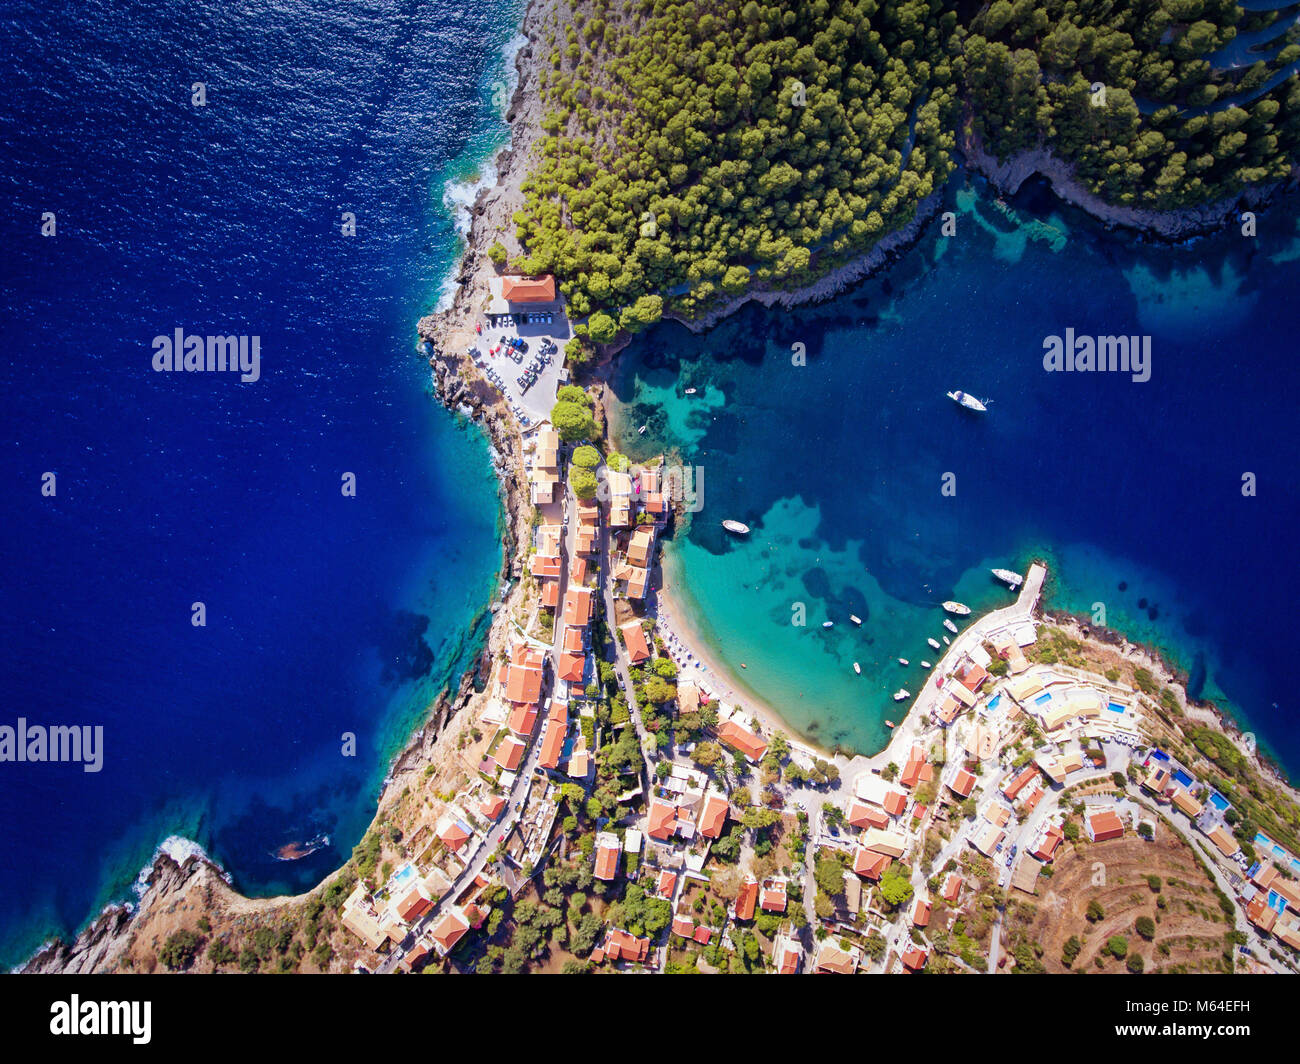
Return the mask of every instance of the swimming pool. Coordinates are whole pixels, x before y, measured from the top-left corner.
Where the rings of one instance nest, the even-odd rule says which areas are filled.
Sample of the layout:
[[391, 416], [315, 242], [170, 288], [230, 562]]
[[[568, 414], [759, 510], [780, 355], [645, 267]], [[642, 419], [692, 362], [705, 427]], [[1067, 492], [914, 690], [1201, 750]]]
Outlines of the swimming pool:
[[1219, 792], [1212, 790], [1206, 802], [1220, 812], [1226, 812], [1231, 806], [1227, 799], [1222, 796]]
[[1190, 787], [1194, 780], [1184, 771], [1180, 769], [1174, 773], [1173, 778], [1177, 783], [1184, 787]]
[[1112, 701], [1107, 703], [1107, 708], [1112, 712], [1122, 714], [1126, 712], [1128, 707], [1123, 704]]
[[1034, 698], [1034, 705], [1042, 705], [1051, 701], [1053, 696], [1050, 692], [1045, 692]]
[[1275, 892], [1270, 890], [1267, 902], [1268, 906], [1276, 911], [1280, 914], [1285, 912], [1287, 905], [1285, 898]]
[[416, 876], [416, 871], [413, 865], [408, 863], [396, 872], [390, 879], [388, 884], [391, 889], [400, 889]]
[[1001, 696], [1000, 692], [990, 700], [987, 705], [987, 710], [992, 711], [996, 709], [1000, 703]]
[[1271, 854], [1278, 862], [1288, 865], [1293, 872], [1300, 873], [1300, 862], [1287, 851], [1263, 832], [1259, 832], [1254, 839], [1256, 848]]

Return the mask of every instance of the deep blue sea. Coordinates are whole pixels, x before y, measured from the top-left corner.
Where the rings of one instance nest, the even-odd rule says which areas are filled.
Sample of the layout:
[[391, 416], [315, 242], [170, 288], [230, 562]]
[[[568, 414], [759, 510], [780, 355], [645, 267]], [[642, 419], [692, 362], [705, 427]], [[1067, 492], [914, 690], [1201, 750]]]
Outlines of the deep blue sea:
[[[103, 771], [89, 775], [76, 765], [0, 765], [0, 964], [15, 964], [53, 932], [73, 933], [108, 900], [130, 897], [133, 879], [169, 835], [197, 840], [251, 894], [301, 891], [339, 863], [363, 833], [388, 764], [441, 686], [455, 684], [481, 644], [500, 563], [499, 501], [485, 438], [434, 403], [414, 323], [436, 303], [460, 249], [452, 207], [506, 133], [499, 112], [522, 1], [244, 3], [6, 3], [0, 13], [0, 303], [0, 477], [6, 502], [0, 529], [0, 721], [103, 726]], [[154, 373], [151, 340], [175, 331], [260, 337], [261, 380], [242, 384], [235, 375]], [[327, 832], [332, 845], [297, 863], [274, 860], [275, 848]], [[54, 212], [57, 235], [41, 236], [43, 213]], [[356, 497], [341, 494], [343, 473], [356, 474]], [[342, 235], [343, 212], [355, 214], [356, 237]], [[56, 473], [56, 495], [42, 496], [44, 473]], [[206, 626], [191, 624], [193, 603], [206, 606]], [[343, 734], [356, 734], [356, 756], [343, 756]]]
[[[1194, 689], [1231, 710], [1293, 774], [1300, 768], [1300, 711], [1294, 687], [1297, 489], [1300, 305], [1300, 237], [1294, 196], [1260, 215], [1254, 239], [1231, 226], [1221, 235], [1173, 248], [1106, 232], [1034, 184], [1008, 205], [958, 176], [946, 193], [957, 234], [944, 238], [937, 220], [917, 246], [887, 272], [820, 306], [786, 312], [750, 307], [701, 336], [666, 322], [626, 349], [615, 372], [616, 429], [633, 457], [673, 448], [703, 472], [703, 508], [666, 551], [665, 577], [690, 609], [689, 623], [731, 666], [727, 682], [764, 698], [794, 727], [823, 743], [874, 753], [888, 740], [885, 719], [903, 712], [890, 696], [901, 687], [916, 695], [936, 654], [925, 643], [943, 636], [941, 601], [954, 597], [979, 611], [1011, 601], [988, 571], [1044, 557], [1051, 565], [1048, 605], [1091, 615], [1099, 604], [1109, 626], [1160, 648], [1192, 674]], [[1150, 380], [1122, 374], [1044, 371], [1044, 338], [1071, 328], [1079, 335], [1147, 335], [1152, 341]], [[954, 388], [992, 399], [986, 415], [965, 412], [945, 396]], [[750, 523], [752, 535], [739, 540], [720, 529], [726, 517]], [[1256, 494], [1243, 495], [1244, 474], [1256, 476]]]

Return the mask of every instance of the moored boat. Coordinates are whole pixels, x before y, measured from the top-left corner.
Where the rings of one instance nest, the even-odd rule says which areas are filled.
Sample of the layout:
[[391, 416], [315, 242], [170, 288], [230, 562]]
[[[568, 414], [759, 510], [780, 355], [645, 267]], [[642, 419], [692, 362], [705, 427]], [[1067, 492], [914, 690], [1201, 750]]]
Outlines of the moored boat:
[[988, 409], [985, 403], [971, 395], [959, 390], [947, 392], [947, 396], [965, 408], [978, 412], [984, 412]]
[[896, 702], [898, 702], [910, 697], [910, 693], [905, 689], [900, 689], [894, 693], [893, 698]]
[[909, 660], [901, 657], [897, 659], [899, 663], [905, 666], [909, 665]]
[[955, 634], [958, 630], [955, 624], [949, 619], [945, 618], [943, 621], [943, 626], [949, 631]]
[[884, 723], [888, 728], [892, 729], [896, 727], [895, 723], [893, 721], [886, 719]]
[[922, 660], [920, 663], [921, 667], [928, 669], [932, 667], [931, 663], [927, 661]]
[[849, 616], [851, 621], [856, 625], [861, 625], [862, 623], [861, 619], [855, 615], [851, 614]]
[[688, 388], [684, 390], [684, 395], [692, 395], [697, 393], [697, 389], [692, 387], [693, 388]]
[[749, 526], [741, 522], [729, 519], [722, 521], [722, 527], [728, 531], [740, 535], [745, 535], [749, 534], [750, 530]]
[[932, 638], [927, 638], [927, 642], [933, 649], [938, 650], [940, 649], [940, 643], [931, 637]]
[[822, 627], [825, 628], [829, 628], [833, 627], [833, 621], [827, 621], [823, 622]]
[[947, 612], [954, 615], [963, 616], [969, 615], [971, 611], [969, 607], [957, 601], [949, 600], [942, 603], [943, 609]]
[[943, 643], [950, 646], [951, 642], [948, 636], [945, 635], [943, 638]]
[[1001, 568], [995, 568], [990, 571], [996, 578], [1008, 584], [1012, 589], [1016, 589], [1024, 581], [1021, 575], [1009, 570]]
[[853, 664], [853, 668], [856, 674], [861, 675], [861, 668], [859, 663], [855, 661]]

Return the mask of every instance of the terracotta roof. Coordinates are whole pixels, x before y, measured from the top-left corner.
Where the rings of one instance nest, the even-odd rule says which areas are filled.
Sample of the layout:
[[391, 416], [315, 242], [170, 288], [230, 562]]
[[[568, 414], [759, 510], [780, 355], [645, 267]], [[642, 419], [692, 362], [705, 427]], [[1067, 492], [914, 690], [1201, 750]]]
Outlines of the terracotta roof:
[[436, 923], [432, 932], [432, 936], [440, 951], [445, 954], [451, 950], [468, 931], [469, 926], [466, 920], [453, 908], [447, 910], [440, 920]]
[[518, 768], [522, 761], [527, 745], [515, 736], [511, 735], [505, 737], [498, 746], [494, 755], [494, 759], [500, 767], [508, 771], [513, 771]]
[[570, 683], [580, 683], [585, 673], [585, 655], [564, 651], [558, 656], [556, 664], [556, 677]]
[[677, 877], [676, 873], [668, 870], [661, 870], [658, 876], [655, 889], [657, 894], [666, 899], [671, 898], [676, 883]]
[[910, 972], [914, 972], [919, 971], [924, 968], [928, 960], [928, 953], [917, 946], [902, 955], [902, 963], [905, 969]]
[[1003, 788], [1003, 793], [1008, 800], [1014, 801], [1020, 790], [1036, 777], [1038, 770], [1034, 764], [1028, 764], [1023, 769], [1012, 781]]
[[884, 872], [892, 862], [892, 858], [885, 854], [859, 847], [855, 852], [853, 869], [856, 874], [873, 881], [879, 881]]
[[779, 974], [786, 975], [797, 974], [801, 958], [801, 952], [789, 943], [785, 943], [779, 948], [776, 959]]
[[942, 886], [942, 898], [951, 904], [956, 903], [959, 897], [963, 881], [961, 877], [956, 872], [951, 872], [947, 874]]
[[513, 707], [508, 724], [510, 730], [518, 735], [526, 737], [531, 735], [535, 729], [538, 713], [538, 706], [534, 703], [517, 704]]
[[515, 703], [535, 703], [540, 699], [542, 675], [541, 667], [529, 667], [511, 664], [508, 669], [506, 683], [506, 696], [509, 701]]
[[539, 759], [539, 763], [543, 768], [551, 770], [557, 769], [560, 761], [567, 730], [567, 719], [550, 718], [548, 722], [543, 736]]
[[594, 873], [595, 877], [604, 881], [611, 881], [617, 876], [621, 845], [615, 835], [602, 832], [597, 839], [595, 854], [595, 866]]
[[1221, 825], [1217, 825], [1207, 836], [1225, 857], [1233, 857], [1241, 848], [1235, 838]]
[[1088, 817], [1089, 833], [1093, 841], [1105, 841], [1123, 836], [1123, 823], [1114, 811], [1108, 809], [1093, 814]]
[[507, 806], [507, 800], [504, 795], [494, 794], [488, 794], [479, 804], [479, 809], [483, 816], [490, 820], [495, 820]]
[[854, 828], [884, 827], [890, 822], [887, 813], [881, 809], [864, 803], [855, 799], [850, 804], [847, 816], [847, 822]]
[[742, 753], [748, 759], [754, 761], [761, 759], [767, 748], [767, 743], [750, 731], [733, 721], [726, 721], [717, 730], [717, 734], [723, 742]]
[[394, 907], [396, 912], [402, 921], [409, 924], [423, 915], [432, 908], [432, 902], [421, 883], [417, 881], [399, 898]]
[[694, 922], [689, 918], [682, 916], [674, 916], [672, 923], [672, 932], [681, 937], [692, 938], [695, 928]]
[[932, 906], [928, 900], [917, 898], [914, 903], [911, 916], [914, 926], [921, 928], [928, 926], [930, 919]]
[[754, 880], [748, 880], [742, 885], [740, 893], [735, 904], [736, 920], [750, 921], [754, 915], [759, 893], [759, 884]]
[[1054, 859], [1054, 854], [1064, 838], [1063, 829], [1058, 825], [1053, 824], [1043, 835], [1042, 840], [1035, 850], [1031, 851], [1031, 855], [1042, 861], [1049, 862]]
[[785, 881], [779, 880], [764, 884], [761, 897], [761, 908], [766, 912], [785, 913], [787, 906], [787, 886]]
[[471, 834], [463, 824], [452, 818], [439, 833], [439, 839], [453, 852], [457, 851], [471, 838]]
[[639, 620], [632, 620], [620, 626], [620, 630], [623, 634], [631, 663], [637, 664], [651, 657], [652, 653], [644, 628]]
[[556, 301], [556, 285], [553, 275], [547, 274], [537, 277], [529, 277], [507, 276], [502, 279], [502, 296], [507, 302], [522, 303], [547, 303]]
[[710, 928], [701, 925], [696, 926], [692, 937], [698, 944], [706, 945], [711, 941], [712, 932]]
[[975, 785], [975, 778], [971, 772], [961, 769], [949, 784], [949, 787], [958, 795], [963, 798], [969, 797]]
[[698, 829], [704, 837], [714, 839], [720, 838], [725, 827], [729, 809], [729, 804], [726, 798], [717, 794], [710, 794], [706, 799], [698, 819]]
[[889, 815], [897, 817], [902, 815], [906, 807], [908, 799], [904, 793], [897, 791], [891, 789], [885, 793], [883, 805], [885, 810]]
[[648, 825], [647, 832], [651, 838], [661, 841], [665, 841], [671, 838], [676, 831], [677, 809], [675, 805], [658, 798], [652, 798], [647, 809]]
[[650, 947], [649, 939], [635, 937], [628, 932], [620, 929], [612, 929], [609, 935], [604, 948], [604, 953], [607, 958], [614, 960], [627, 960], [641, 963], [645, 961], [648, 955]]
[[856, 969], [856, 957], [850, 952], [844, 952], [833, 940], [828, 939], [823, 942], [817, 955], [817, 967], [820, 972], [835, 974], [853, 974]]
[[593, 614], [594, 594], [592, 589], [569, 586], [564, 598], [563, 619], [565, 624], [582, 627], [589, 623]]
[[558, 605], [559, 597], [559, 585], [558, 581], [551, 580], [545, 582], [542, 586], [542, 592], [541, 603], [543, 607], [554, 609]]

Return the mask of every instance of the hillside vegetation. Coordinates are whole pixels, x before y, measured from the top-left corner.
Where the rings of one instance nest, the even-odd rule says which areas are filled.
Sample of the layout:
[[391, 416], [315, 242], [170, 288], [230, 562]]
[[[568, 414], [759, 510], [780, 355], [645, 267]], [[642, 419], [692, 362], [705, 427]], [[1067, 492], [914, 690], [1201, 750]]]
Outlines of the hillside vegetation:
[[1202, 203], [1287, 174], [1300, 136], [1300, 45], [1286, 12], [1244, 12], [1229, 0], [1065, 0], [996, 0], [963, 22], [943, 0], [590, 0], [550, 38], [540, 86], [546, 113], [540, 160], [524, 186], [525, 207], [514, 217], [523, 254], [514, 269], [557, 274], [581, 339], [604, 343], [652, 324], [669, 311], [688, 318], [750, 288], [800, 288], [905, 225], [952, 171], [959, 134], [974, 138], [999, 158], [1043, 145], [1074, 165], [1082, 181], [1111, 203], [1166, 209]]

